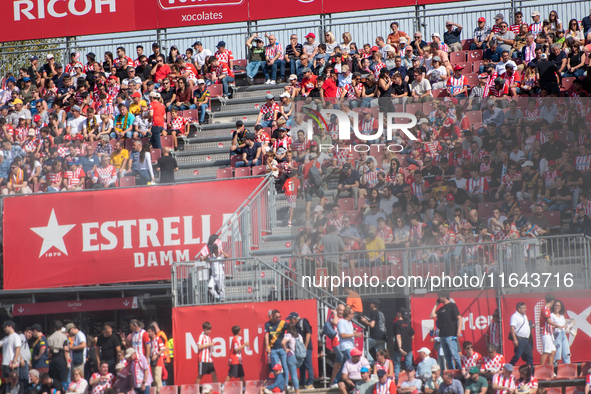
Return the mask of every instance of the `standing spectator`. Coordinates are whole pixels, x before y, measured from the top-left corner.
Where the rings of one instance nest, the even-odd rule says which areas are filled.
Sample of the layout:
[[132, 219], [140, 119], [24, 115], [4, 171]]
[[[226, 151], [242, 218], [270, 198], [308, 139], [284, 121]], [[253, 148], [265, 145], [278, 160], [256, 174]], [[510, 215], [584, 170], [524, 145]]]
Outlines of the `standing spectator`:
[[[354, 316], [354, 312], [350, 308], [346, 308], [343, 314], [343, 318], [338, 322], [337, 326], [337, 330], [339, 337], [339, 341], [340, 343], [339, 348], [343, 356], [343, 364], [347, 360], [351, 358], [354, 351], [358, 351], [355, 347], [355, 338], [361, 337], [364, 333], [356, 331], [353, 327], [352, 320]], [[337, 376], [337, 380], [340, 381], [340, 372]]]
[[81, 331], [77, 327], [74, 323], [70, 323], [66, 325], [66, 331], [68, 332], [69, 336], [73, 338], [72, 342], [72, 346], [70, 347], [71, 357], [71, 370], [73, 371], [77, 369], [80, 369], [84, 371], [84, 366], [86, 358], [86, 335]]
[[150, 364], [153, 378], [157, 389], [157, 393], [159, 393], [162, 386], [162, 375], [164, 367], [163, 358], [164, 353], [166, 349], [166, 346], [162, 339], [157, 334], [156, 328], [152, 325], [150, 325], [147, 330], [149, 336], [151, 340], [151, 346], [152, 352], [150, 358]]
[[566, 331], [569, 326], [566, 323], [566, 309], [563, 302], [560, 300], [555, 300], [552, 309], [551, 320], [554, 324], [553, 329], [556, 351], [556, 361], [563, 361], [564, 364], [570, 364], [570, 346]]
[[6, 335], [0, 342], [0, 347], [2, 347], [2, 379], [5, 380], [9, 378], [12, 371], [17, 372], [17, 382], [18, 380], [18, 374], [20, 362], [21, 342], [20, 336], [15, 332], [16, 326], [14, 322], [10, 320], [6, 320], [3, 325], [4, 331]]
[[303, 342], [302, 336], [298, 333], [295, 326], [290, 324], [287, 329], [283, 339], [282, 344], [283, 348], [287, 355], [287, 364], [289, 369], [289, 373], [294, 391], [297, 394], [299, 394], [300, 380], [303, 380], [305, 375], [298, 377], [297, 368], [298, 370], [298, 360], [295, 355], [296, 341]]
[[[405, 369], [412, 366], [413, 356], [413, 349], [412, 345], [415, 332], [410, 321], [408, 310], [404, 307], [399, 307], [397, 318], [393, 325], [394, 336], [393, 340], [394, 344], [393, 360], [395, 379], [397, 382], [400, 371], [400, 367], [403, 356]], [[426, 350], [426, 348], [422, 348], [419, 352]], [[428, 358], [430, 352], [424, 355]]]
[[[291, 325], [295, 326], [297, 332], [301, 337], [304, 344], [307, 350], [307, 355], [299, 369], [299, 379], [303, 388], [307, 389], [314, 389], [314, 374], [312, 360], [313, 341], [312, 340], [312, 327], [307, 318], [301, 318], [297, 312], [291, 312], [287, 319]], [[306, 371], [308, 375], [306, 380]]]
[[21, 339], [21, 345], [19, 375], [19, 380], [23, 386], [23, 387], [27, 388], [29, 383], [29, 369], [32, 357], [31, 350], [29, 346], [29, 341], [32, 337], [32, 331], [30, 327], [29, 327], [24, 330], [24, 332], [19, 334], [19, 336]]
[[280, 74], [279, 82], [285, 82], [285, 68], [286, 64], [284, 60], [284, 53], [281, 44], [276, 41], [276, 37], [273, 35], [269, 35], [265, 33], [265, 37], [269, 40], [269, 45], [267, 45], [265, 49], [266, 63], [263, 67], [266, 81], [265, 84], [277, 84], [277, 69], [279, 66]]
[[[141, 326], [139, 321], [135, 319], [132, 319], [129, 326], [131, 331], [127, 338], [127, 343], [132, 345], [131, 346], [138, 353], [138, 357], [141, 355], [151, 355], [151, 342], [148, 334]], [[127, 355], [126, 353], [126, 358], [128, 358]]]
[[451, 52], [457, 52], [462, 50], [462, 44], [460, 39], [460, 35], [463, 27], [457, 23], [448, 20], [446, 23], [446, 27], [447, 31], [444, 34], [444, 42], [448, 47]]
[[281, 320], [281, 311], [274, 309], [272, 313], [270, 320], [265, 323], [265, 345], [266, 351], [270, 356], [271, 365], [275, 365], [279, 364], [283, 370], [283, 378], [286, 383], [288, 379], [287, 356], [281, 344], [287, 327], [287, 324], [285, 320]]
[[151, 135], [150, 141], [154, 149], [161, 149], [161, 134], [164, 129], [165, 125], [165, 121], [166, 109], [161, 102], [161, 97], [159, 92], [153, 91], [150, 95], [151, 101], [149, 105], [149, 116], [152, 120]]
[[174, 174], [179, 168], [176, 159], [170, 155], [170, 150], [168, 147], [164, 147], [162, 151], [162, 156], [158, 160], [156, 170], [160, 172], [160, 176], [159, 183], [162, 184], [171, 183], [175, 184], [175, 178]]
[[149, 394], [151, 385], [153, 380], [149, 364], [144, 354], [138, 354], [134, 348], [127, 348], [125, 355], [126, 360], [131, 364], [130, 369], [130, 373], [132, 374], [133, 386], [137, 394]]
[[121, 349], [121, 342], [120, 338], [117, 334], [113, 335], [113, 329], [109, 324], [105, 324], [101, 333], [97, 341], [97, 346], [99, 351], [98, 356], [101, 363], [106, 362], [108, 365], [108, 370], [111, 374], [115, 374], [115, 367], [117, 359], [117, 354]]
[[540, 332], [543, 348], [542, 354], [540, 358], [540, 365], [545, 365], [547, 360], [549, 365], [554, 365], [554, 357], [556, 352], [556, 348], [554, 342], [553, 330], [556, 325], [551, 318], [551, 311], [554, 305], [555, 297], [551, 294], [546, 294], [545, 299], [546, 302], [540, 318]]
[[[25, 394], [26, 386], [19, 382], [19, 372], [12, 370], [9, 374], [8, 378], [4, 379], [4, 384], [1, 390], [3, 394]], [[84, 394], [83, 392], [79, 394]]]
[[70, 361], [70, 354], [69, 350], [70, 344], [68, 337], [62, 332], [63, 325], [61, 321], [57, 320], [54, 324], [54, 333], [48, 337], [47, 342], [51, 356], [50, 370], [49, 373], [52, 377], [62, 382], [64, 386], [64, 390], [68, 388], [67, 385], [70, 379], [69, 376], [69, 369], [68, 365]]
[[49, 370], [48, 349], [47, 344], [47, 340], [42, 332], [42, 328], [40, 324], [36, 323], [31, 326], [32, 331], [32, 335], [34, 339], [32, 347], [32, 359], [31, 364], [32, 368], [37, 370], [41, 374], [47, 374]]
[[[453, 365], [455, 369], [461, 369], [461, 364], [460, 357], [458, 353], [456, 338], [461, 336], [461, 317], [457, 305], [449, 300], [449, 291], [443, 290], [437, 293], [437, 300], [431, 312], [430, 317], [438, 319], [437, 322], [440, 333], [441, 343], [445, 356], [448, 367]], [[438, 309], [440, 304], [444, 305]]]
[[381, 303], [379, 299], [375, 298], [370, 301], [370, 313], [369, 320], [364, 317], [361, 318], [361, 322], [369, 326], [370, 330], [368, 341], [368, 360], [371, 364], [375, 359], [375, 355], [378, 350], [386, 349], [387, 338], [386, 334], [385, 319], [384, 314], [378, 309]]
[[509, 364], [515, 365], [520, 358], [524, 360], [527, 365], [533, 368], [533, 360], [532, 345], [529, 338], [531, 334], [531, 330], [529, 321], [526, 315], [526, 306], [524, 302], [519, 302], [516, 306], [516, 312], [511, 316], [510, 323], [510, 336], [514, 346], [514, 355]]

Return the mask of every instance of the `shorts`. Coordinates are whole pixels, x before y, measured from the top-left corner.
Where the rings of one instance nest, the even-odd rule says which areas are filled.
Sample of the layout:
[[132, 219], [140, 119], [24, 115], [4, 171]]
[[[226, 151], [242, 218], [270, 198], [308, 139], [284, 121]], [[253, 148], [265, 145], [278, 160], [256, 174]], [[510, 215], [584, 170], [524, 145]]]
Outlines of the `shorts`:
[[554, 340], [552, 335], [548, 334], [541, 336], [542, 343], [543, 347], [543, 354], [549, 354], [556, 350], [556, 348], [554, 344]]
[[[4, 380], [8, 379], [10, 374], [12, 370], [9, 366], [10, 365], [2, 365], [2, 379]], [[19, 369], [18, 367], [13, 370], [18, 374], [19, 373]]]
[[319, 198], [323, 198], [325, 194], [324, 195], [324, 190], [321, 186], [318, 186], [314, 187], [308, 187], [305, 194], [306, 202], [308, 202], [312, 201], [314, 195], [318, 196]]
[[296, 208], [296, 204], [297, 196], [295, 195], [286, 195], [286, 199], [289, 204], [290, 208]]
[[231, 364], [229, 368], [228, 376], [231, 377], [237, 378], [241, 378], [245, 376], [242, 364]]
[[203, 362], [199, 362], [199, 368], [198, 372], [199, 376], [202, 376], [216, 372], [213, 363]]
[[349, 384], [345, 382], [345, 383], [347, 390], [352, 390], [354, 389], [356, 385], [360, 380], [358, 380], [350, 379], [353, 384], [354, 385], [349, 385]]

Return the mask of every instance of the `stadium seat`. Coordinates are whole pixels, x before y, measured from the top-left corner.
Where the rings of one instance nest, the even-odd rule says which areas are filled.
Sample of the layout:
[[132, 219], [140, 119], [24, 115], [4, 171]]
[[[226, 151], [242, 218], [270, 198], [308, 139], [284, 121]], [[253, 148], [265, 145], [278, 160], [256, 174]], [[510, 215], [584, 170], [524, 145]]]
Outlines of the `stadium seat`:
[[174, 385], [170, 385], [172, 386], [164, 386], [160, 388], [160, 394], [179, 394], [178, 391], [178, 386]]
[[581, 364], [580, 369], [579, 377], [583, 377], [583, 378], [587, 376], [587, 372], [590, 368], [591, 370], [591, 362], [585, 362]]
[[125, 177], [121, 177], [119, 180], [119, 185], [120, 187], [124, 187], [135, 186], [135, 177], [133, 176], [127, 176]]
[[492, 202], [484, 202], [482, 203], [478, 203], [478, 212], [480, 217], [483, 218], [488, 218], [492, 216], [493, 209], [496, 207], [496, 203]]
[[235, 163], [241, 161], [242, 161], [242, 157], [239, 155], [232, 155], [230, 161], [230, 165], [233, 169], [235, 167]]
[[255, 176], [266, 175], [266, 165], [260, 165], [262, 166], [258, 166], [252, 167], [252, 176]]
[[230, 167], [226, 167], [228, 168], [222, 168], [217, 170], [216, 173], [216, 179], [220, 179], [231, 178], [232, 176], [232, 168]]
[[47, 191], [47, 186], [49, 185], [45, 182], [39, 182], [34, 185], [33, 190], [34, 193], [45, 192]]
[[397, 387], [400, 388], [402, 383], [408, 381], [408, 376], [405, 371], [401, 371], [403, 372], [400, 372], [398, 380]]
[[555, 211], [549, 212], [551, 211], [547, 211], [543, 213], [549, 220], [551, 229], [552, 228], [560, 228], [562, 224], [561, 219], [561, 215], [559, 211]]
[[[404, 112], [404, 106], [401, 104], [396, 104], [398, 105], [394, 105], [395, 112]], [[359, 108], [362, 109], [364, 108]]]
[[469, 111], [465, 113], [471, 125], [472, 124], [479, 122], [482, 122], [482, 112], [480, 111]]
[[218, 382], [219, 383], [207, 383], [210, 384], [212, 387], [212, 392], [215, 393], [221, 393], [222, 388], [222, 384]]
[[567, 131], [558, 131], [554, 134], [556, 135], [555, 139], [559, 141], [566, 142], [567, 137], [568, 133]]
[[93, 154], [96, 149], [99, 143], [98, 139], [97, 141], [94, 141], [92, 142]]
[[161, 143], [162, 147], [174, 148], [174, 144], [173, 137], [171, 136], [161, 136]]
[[521, 206], [523, 215], [529, 215], [531, 212], [530, 205], [531, 207], [532, 203], [530, 200], [522, 200], [517, 203]]
[[415, 114], [417, 110], [418, 111], [422, 111], [423, 109], [423, 104], [421, 103], [412, 103], [406, 105], [406, 112], [411, 114]]
[[223, 88], [221, 84], [214, 84], [212, 85], [211, 85], [207, 88], [210, 93], [210, 95], [212, 98], [217, 97], [221, 97], [223, 94]]
[[467, 52], [467, 61], [472, 63], [483, 59], [483, 50], [472, 50]]
[[235, 178], [242, 177], [246, 177], [251, 176], [251, 168], [249, 167], [238, 167], [240, 168], [235, 168], [234, 172], [234, 176]]
[[352, 198], [340, 198], [338, 201], [338, 205], [340, 206], [341, 210], [341, 212], [348, 211], [353, 211], [354, 209], [354, 199]]
[[155, 387], [150, 387], [150, 394], [157, 394], [157, 388]]
[[554, 379], [575, 379], [577, 376], [577, 364], [559, 364], [557, 368], [556, 374], [556, 378]]
[[547, 387], [546, 390], [546, 394], [562, 394], [562, 388], [560, 387]]
[[470, 46], [473, 42], [473, 39], [463, 39], [465, 40], [461, 40], [462, 46], [463, 51], [468, 51], [470, 47]]
[[[547, 365], [536, 365], [534, 368], [534, 377], [539, 381], [547, 381], [552, 379], [554, 375], [553, 366], [549, 365], [545, 364]], [[559, 394], [557, 393], [546, 393], [549, 394]]]
[[360, 215], [359, 211], [352, 210], [347, 212], [347, 215], [350, 216], [351, 220], [351, 224], [357, 224], [359, 223], [361, 218], [361, 213]]
[[432, 90], [432, 96], [435, 98], [442, 98], [448, 96], [448, 92], [447, 89], [443, 88], [445, 89], [436, 89]]
[[473, 72], [467, 75], [466, 76], [467, 79], [470, 87], [474, 87], [474, 86], [478, 85], [478, 74]]
[[264, 381], [260, 380], [248, 380], [250, 381], [246, 381], [245, 392], [244, 394], [258, 394], [260, 390], [260, 389], [263, 385]]
[[566, 91], [572, 88], [573, 87], [573, 83], [576, 78], [574, 77], [567, 77], [562, 79], [561, 87], [561, 91]]
[[571, 386], [567, 386], [569, 387], [565, 387], [565, 391], [564, 394], [584, 394], [584, 391], [585, 387], [583, 386], [575, 386], [577, 387]]
[[199, 394], [199, 385], [193, 384], [188, 384], [186, 385], [181, 385], [180, 388], [180, 394]]
[[423, 103], [423, 113], [428, 116], [430, 112], [434, 110], [436, 107], [436, 103], [430, 102], [425, 102], [427, 103]]
[[453, 52], [449, 54], [449, 60], [451, 64], [455, 64], [462, 63], [466, 62], [466, 51], [460, 51], [458, 52]]
[[474, 72], [479, 73], [479, 69], [481, 65], [483, 65], [484, 62], [481, 60], [477, 60], [472, 63], [472, 67], [474, 71]]
[[151, 152], [151, 162], [153, 163], [157, 163], [158, 160], [161, 156], [161, 149], [152, 149]]
[[223, 390], [224, 394], [242, 394], [242, 388], [243, 390], [242, 382], [240, 381], [229, 381], [231, 382], [226, 382], [225, 381]]
[[369, 155], [374, 157], [377, 159], [382, 156], [383, 156], [384, 150], [386, 150], [386, 148], [385, 144], [374, 144], [370, 145], [370, 150]]

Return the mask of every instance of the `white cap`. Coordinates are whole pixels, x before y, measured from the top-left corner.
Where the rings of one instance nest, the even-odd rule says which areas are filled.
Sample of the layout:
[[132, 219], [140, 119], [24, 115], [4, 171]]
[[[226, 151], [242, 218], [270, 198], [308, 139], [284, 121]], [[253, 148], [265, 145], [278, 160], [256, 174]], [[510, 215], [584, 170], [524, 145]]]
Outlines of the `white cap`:
[[434, 33], [432, 33], [432, 38], [434, 36], [440, 38], [440, 34], [436, 32]]
[[51, 54], [47, 54], [46, 58], [47, 60], [52, 59], [55, 57]]
[[200, 84], [205, 84], [205, 83], [204, 79], [198, 79], [197, 82], [198, 86]]
[[291, 97], [290, 93], [286, 91], [287, 92], [283, 92], [280, 96], [281, 97], [289, 97], [287, 98]]
[[426, 353], [428, 356], [431, 352], [428, 348], [424, 347], [423, 347], [417, 351], [420, 352], [418, 353], [422, 352]]
[[528, 160], [529, 161], [525, 161], [522, 165], [522, 167], [527, 167], [525, 166], [532, 167], [534, 166], [533, 162]]
[[152, 91], [151, 93], [150, 91], [149, 97], [158, 98], [160, 98], [161, 97], [160, 93], [156, 91]]
[[323, 212], [324, 210], [322, 206], [318, 205], [314, 208], [313, 212]]

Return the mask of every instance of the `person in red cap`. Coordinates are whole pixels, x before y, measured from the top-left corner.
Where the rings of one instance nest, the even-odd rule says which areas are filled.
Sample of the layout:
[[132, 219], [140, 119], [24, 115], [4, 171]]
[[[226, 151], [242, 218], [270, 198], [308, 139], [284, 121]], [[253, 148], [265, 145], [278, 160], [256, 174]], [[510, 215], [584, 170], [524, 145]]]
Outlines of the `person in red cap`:
[[275, 381], [271, 385], [261, 387], [258, 394], [265, 394], [280, 393], [285, 391], [285, 379], [283, 375], [282, 368], [281, 364], [275, 364], [272, 369], [272, 373], [274, 376]]
[[454, 73], [447, 81], [447, 89], [450, 95], [451, 96], [457, 98], [465, 98], [468, 90], [469, 84], [466, 76], [462, 75], [463, 66], [456, 64], [453, 69]]
[[308, 55], [310, 59], [312, 59], [317, 55], [318, 51], [318, 47], [319, 43], [315, 41], [315, 34], [311, 32], [305, 36], [306, 42], [307, 43], [303, 44], [304, 53]]
[[354, 388], [357, 382], [361, 380], [361, 369], [364, 368], [370, 369], [370, 365], [367, 359], [362, 356], [362, 351], [354, 347], [350, 352], [351, 358], [345, 361], [342, 370], [342, 377], [338, 384], [340, 394], [345, 394]]
[[488, 41], [492, 31], [490, 27], [486, 24], [486, 20], [483, 16], [478, 19], [478, 26], [474, 29], [473, 36], [474, 37], [473, 42], [470, 46], [469, 50], [482, 50], [486, 49]]
[[467, 110], [480, 110], [483, 104], [483, 100], [486, 89], [485, 90], [486, 86], [489, 76], [487, 73], [483, 73], [478, 76], [478, 84], [471, 89], [469, 97], [468, 102]]
[[140, 92], [135, 92], [131, 95], [133, 103], [130, 104], [129, 108], [129, 112], [135, 116], [141, 114], [141, 107], [147, 107], [147, 105], [146, 101], [142, 99], [142, 96]]
[[331, 67], [326, 67], [326, 79], [323, 84], [320, 90], [320, 95], [322, 100], [322, 104], [324, 108], [328, 108], [328, 106], [336, 106], [337, 90], [337, 86], [338, 74], [335, 69]]

